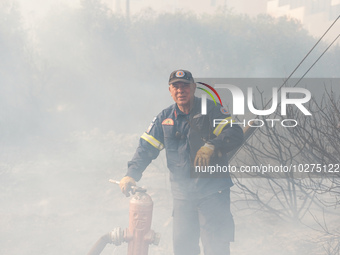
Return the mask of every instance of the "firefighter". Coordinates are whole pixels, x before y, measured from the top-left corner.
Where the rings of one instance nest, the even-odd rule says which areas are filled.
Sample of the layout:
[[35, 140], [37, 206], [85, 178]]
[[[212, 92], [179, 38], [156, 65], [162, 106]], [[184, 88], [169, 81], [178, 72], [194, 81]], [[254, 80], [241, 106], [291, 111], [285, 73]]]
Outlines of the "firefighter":
[[[229, 243], [234, 239], [234, 223], [230, 208], [230, 188], [233, 184], [228, 172], [212, 173], [207, 171], [208, 166], [221, 167], [228, 165], [226, 153], [241, 145], [243, 138], [243, 130], [237, 125], [231, 125], [231, 117], [223, 106], [219, 104], [215, 105], [213, 101], [207, 99], [207, 114], [202, 114], [201, 109], [202, 99], [194, 96], [196, 85], [191, 73], [186, 70], [177, 70], [171, 73], [169, 81], [169, 91], [175, 103], [161, 112], [152, 122], [140, 139], [139, 145], [131, 161], [129, 161], [127, 174], [120, 180], [120, 188], [125, 195], [129, 197], [130, 187], [136, 185], [136, 181], [140, 180], [143, 172], [153, 159], [157, 157], [162, 149], [166, 150], [167, 165], [170, 171], [170, 179], [173, 198], [173, 249], [175, 255], [196, 255], [200, 254], [199, 238], [201, 238], [205, 255], [225, 255], [230, 254]], [[217, 122], [213, 120], [221, 120]]]

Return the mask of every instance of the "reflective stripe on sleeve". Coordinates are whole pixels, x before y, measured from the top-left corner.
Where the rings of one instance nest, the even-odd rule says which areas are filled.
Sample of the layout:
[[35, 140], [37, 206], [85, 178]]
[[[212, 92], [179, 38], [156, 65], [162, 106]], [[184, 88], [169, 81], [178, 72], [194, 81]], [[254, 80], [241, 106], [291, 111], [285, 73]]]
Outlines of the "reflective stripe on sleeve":
[[162, 150], [164, 147], [164, 145], [152, 136], [146, 133], [145, 133], [140, 137], [149, 143], [156, 148], [160, 150]]
[[217, 125], [213, 132], [216, 136], [220, 135], [220, 134], [225, 126], [228, 124], [233, 122], [232, 117], [227, 117], [229, 118], [225, 118], [224, 121]]

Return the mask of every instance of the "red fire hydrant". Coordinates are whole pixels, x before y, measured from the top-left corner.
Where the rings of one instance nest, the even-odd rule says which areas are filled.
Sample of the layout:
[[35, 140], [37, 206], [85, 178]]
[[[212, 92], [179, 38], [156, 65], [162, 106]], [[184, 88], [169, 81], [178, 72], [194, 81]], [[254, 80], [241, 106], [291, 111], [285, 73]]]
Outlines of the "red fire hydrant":
[[[138, 187], [133, 187], [134, 193], [135, 193], [130, 200], [129, 211], [129, 227], [123, 231], [120, 227], [114, 229], [113, 231], [101, 237], [93, 247], [87, 255], [99, 255], [105, 247], [107, 243], [112, 243], [117, 246], [124, 242], [128, 242], [128, 251], [127, 255], [148, 255], [148, 249], [150, 244], [158, 245], [160, 240], [160, 234], [154, 232], [151, 228], [153, 206], [153, 202], [150, 196], [146, 193], [146, 189]], [[109, 180], [112, 182], [117, 183], [116, 181]]]
[[130, 201], [129, 216], [129, 226], [126, 232], [126, 236], [125, 241], [129, 242], [128, 249], [128, 255], [147, 255], [149, 246], [151, 244], [159, 245], [158, 244], [160, 240], [160, 235], [151, 230], [152, 215], [153, 207], [153, 202], [150, 196], [145, 192], [137, 192]]

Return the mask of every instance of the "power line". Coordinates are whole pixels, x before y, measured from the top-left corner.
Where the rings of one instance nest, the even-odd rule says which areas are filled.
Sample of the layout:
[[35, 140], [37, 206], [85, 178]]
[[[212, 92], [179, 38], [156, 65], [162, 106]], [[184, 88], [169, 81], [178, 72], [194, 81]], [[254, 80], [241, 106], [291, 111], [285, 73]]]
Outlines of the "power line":
[[[328, 32], [334, 25], [338, 20], [340, 18], [340, 14], [335, 20], [314, 45], [300, 62], [297, 66], [288, 77], [289, 78], [286, 78], [282, 85], [279, 87], [278, 92], [282, 89], [281, 88], [285, 86], [287, 82], [301, 65], [310, 54], [324, 37]], [[337, 39], [338, 39], [339, 35], [326, 49], [321, 55], [313, 64], [307, 71], [300, 79], [297, 84], [294, 85], [294, 87], [298, 84], [311, 69], [316, 63], [333, 44]], [[271, 103], [272, 99], [270, 99], [264, 107], [265, 108]]]
[[298, 81], [294, 86], [295, 88], [297, 85], [306, 75], [314, 66], [320, 59], [328, 50], [335, 42], [340, 36], [340, 34], [338, 34], [338, 35], [332, 42], [319, 57], [311, 66]]
[[334, 25], [338, 20], [340, 18], [340, 14], [324, 33], [311, 49], [305, 56], [293, 71], [284, 82], [280, 87], [279, 90], [283, 87], [292, 76], [305, 60], [315, 48], [328, 32]]
[[[301, 65], [310, 54], [324, 37], [339, 19], [340, 15], [335, 19], [335, 20], [314, 45], [311, 49], [292, 72], [279, 88], [278, 93], [281, 89], [287, 82]], [[305, 76], [314, 66], [328, 50], [340, 36], [340, 34], [339, 34], [317, 59], [305, 73], [294, 86], [295, 87]], [[245, 129], [247, 130], [245, 138], [244, 143], [248, 141], [250, 139], [257, 129], [258, 128], [254, 127], [247, 126]], [[240, 147], [233, 151], [229, 153], [230, 161], [234, 158], [235, 155], [239, 152], [242, 147], [240, 145]], [[272, 100], [271, 98], [264, 107], [265, 108], [267, 107]]]

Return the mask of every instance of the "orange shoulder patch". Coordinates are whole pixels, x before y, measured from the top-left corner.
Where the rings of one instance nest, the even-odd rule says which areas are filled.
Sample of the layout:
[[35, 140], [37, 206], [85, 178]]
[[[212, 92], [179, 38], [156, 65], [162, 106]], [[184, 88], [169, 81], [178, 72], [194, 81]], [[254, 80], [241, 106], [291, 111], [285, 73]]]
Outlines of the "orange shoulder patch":
[[174, 120], [170, 118], [165, 119], [162, 123], [162, 125], [174, 125]]

